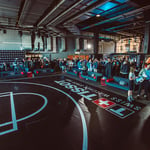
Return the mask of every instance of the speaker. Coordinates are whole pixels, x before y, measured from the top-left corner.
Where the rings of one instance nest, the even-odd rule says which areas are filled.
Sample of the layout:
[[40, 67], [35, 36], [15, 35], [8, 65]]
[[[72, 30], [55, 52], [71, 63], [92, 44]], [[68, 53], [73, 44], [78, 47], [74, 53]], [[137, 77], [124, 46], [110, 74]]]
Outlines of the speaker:
[[3, 30], [3, 33], [6, 34], [7, 32], [7, 30]]

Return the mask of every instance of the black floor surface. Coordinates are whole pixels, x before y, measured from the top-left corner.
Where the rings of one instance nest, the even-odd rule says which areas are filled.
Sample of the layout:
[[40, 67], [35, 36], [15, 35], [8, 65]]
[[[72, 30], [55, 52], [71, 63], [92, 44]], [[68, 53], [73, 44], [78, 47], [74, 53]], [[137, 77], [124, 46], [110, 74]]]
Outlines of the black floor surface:
[[94, 85], [86, 83], [89, 81], [81, 81], [62, 75], [52, 75], [52, 76], [14, 80], [8, 80], [0, 83], [0, 146], [1, 150], [46, 150], [113, 150], [150, 150], [149, 134], [150, 132], [150, 104], [144, 104], [138, 101], [132, 103], [128, 103], [125, 96], [107, 89], [102, 86], [97, 87]]

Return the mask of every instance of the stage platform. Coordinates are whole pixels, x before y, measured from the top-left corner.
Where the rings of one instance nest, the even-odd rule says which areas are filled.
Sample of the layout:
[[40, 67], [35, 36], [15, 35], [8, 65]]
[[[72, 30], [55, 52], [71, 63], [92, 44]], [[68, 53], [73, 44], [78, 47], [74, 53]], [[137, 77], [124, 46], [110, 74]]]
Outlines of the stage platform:
[[0, 148], [3, 150], [45, 150], [49, 149], [54, 150], [149, 150], [150, 148], [149, 138], [150, 128], [150, 101], [142, 100], [137, 100], [132, 103], [128, 103], [126, 99], [126, 91], [116, 90], [102, 84], [80, 79], [64, 74], [51, 74], [53, 75], [39, 77], [7, 80], [0, 81]]

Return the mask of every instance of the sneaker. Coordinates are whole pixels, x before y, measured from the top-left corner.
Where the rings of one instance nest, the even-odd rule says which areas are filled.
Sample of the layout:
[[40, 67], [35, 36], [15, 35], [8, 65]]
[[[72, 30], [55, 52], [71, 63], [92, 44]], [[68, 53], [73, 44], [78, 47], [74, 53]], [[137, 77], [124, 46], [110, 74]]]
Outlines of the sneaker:
[[148, 95], [144, 95], [144, 97], [147, 101], [148, 99]]
[[144, 94], [144, 98], [147, 98], [149, 96], [145, 95]]
[[140, 97], [139, 93], [136, 98], [139, 99]]

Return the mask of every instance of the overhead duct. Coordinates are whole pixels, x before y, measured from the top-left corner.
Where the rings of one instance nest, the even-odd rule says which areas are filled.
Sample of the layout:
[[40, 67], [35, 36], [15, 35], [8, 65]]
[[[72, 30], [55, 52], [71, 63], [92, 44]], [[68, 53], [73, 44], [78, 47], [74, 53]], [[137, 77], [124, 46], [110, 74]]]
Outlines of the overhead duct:
[[72, 16], [68, 19], [65, 21], [64, 26], [66, 28], [68, 28], [66, 29], [72, 33], [72, 34], [76, 35], [80, 35], [80, 31], [79, 28], [72, 23], [71, 22], [76, 19], [78, 18], [87, 12], [103, 4], [108, 1], [111, 1], [109, 0], [104, 0], [100, 2], [98, 1], [84, 9]]
[[150, 5], [146, 6], [145, 6], [141, 8], [135, 10], [122, 14], [115, 17], [110, 18], [103, 21], [101, 21], [97, 23], [95, 23], [91, 25], [85, 27], [80, 30], [85, 30], [93, 27], [96, 26], [109, 22], [117, 20], [122, 18], [126, 18], [134, 15], [138, 15], [145, 11], [150, 9]]
[[25, 0], [22, 2], [22, 6], [21, 6], [18, 14], [18, 18], [16, 24], [16, 26], [20, 24], [21, 24], [21, 20], [23, 16], [25, 9], [29, 6], [30, 0]]
[[83, 1], [85, 0], [80, 0], [77, 2], [72, 6], [58, 16], [47, 24], [47, 26], [52, 24], [61, 17], [65, 15], [67, 13], [78, 5]]
[[61, 0], [60, 3], [58, 3], [56, 7], [55, 7], [44, 17], [43, 18], [43, 19], [38, 22], [37, 25], [38, 26], [40, 26], [52, 13], [63, 4], [66, 0]]
[[68, 25], [64, 26], [66, 25], [63, 26], [68, 29], [72, 34], [76, 35], [80, 35], [80, 31], [77, 26], [74, 25], [74, 24], [70, 24]]
[[111, 0], [104, 0], [102, 1], [98, 2], [100, 1], [96, 2], [87, 8], [86, 8], [82, 10], [78, 13], [72, 16], [68, 19], [65, 21], [64, 25], [69, 24], [67, 23], [71, 22], [76, 19], [80, 17], [86, 13], [100, 6], [109, 1]]

